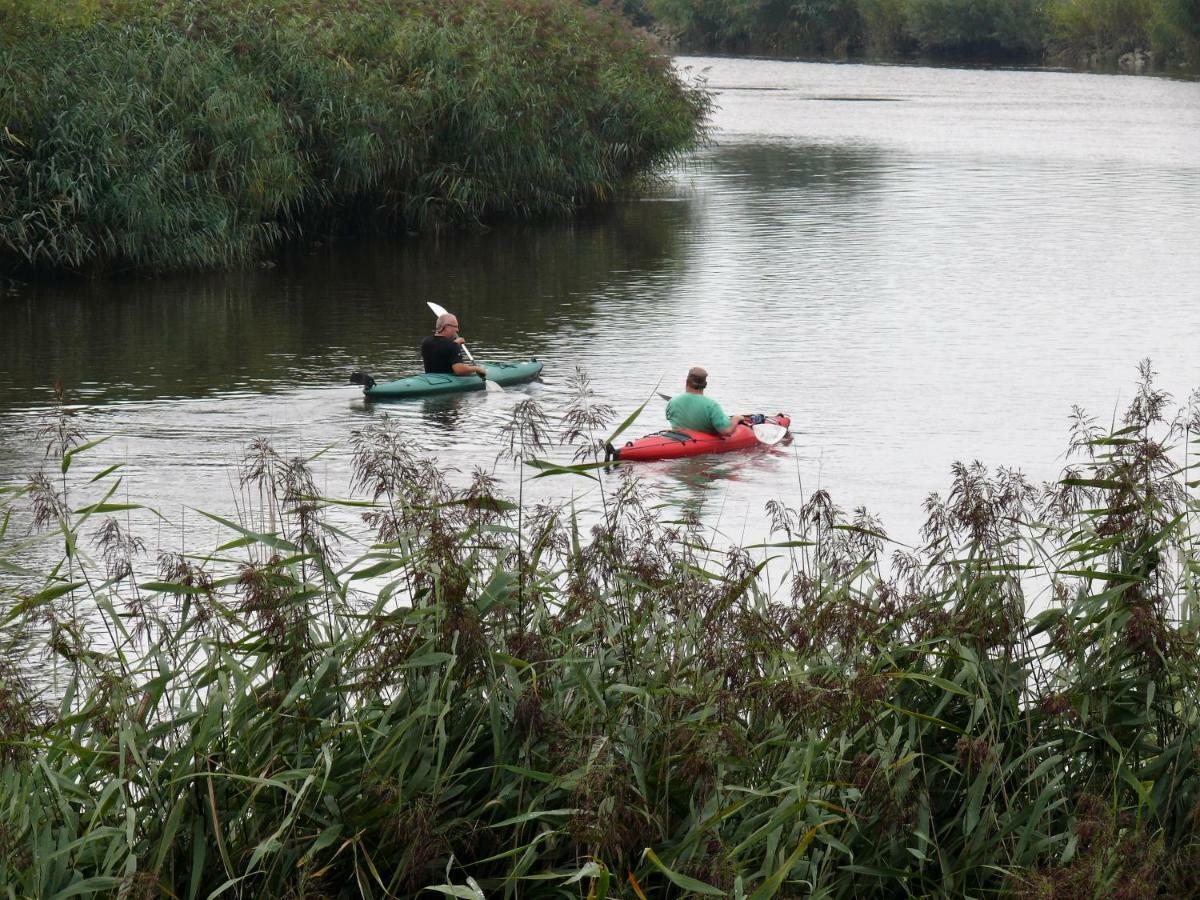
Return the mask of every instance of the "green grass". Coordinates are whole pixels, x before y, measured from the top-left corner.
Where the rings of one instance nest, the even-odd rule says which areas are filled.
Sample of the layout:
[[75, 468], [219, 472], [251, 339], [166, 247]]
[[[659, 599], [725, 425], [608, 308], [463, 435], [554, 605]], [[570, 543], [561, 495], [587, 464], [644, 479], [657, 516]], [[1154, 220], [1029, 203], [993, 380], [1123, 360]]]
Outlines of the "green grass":
[[0, 120], [0, 266], [11, 271], [99, 274], [229, 267], [259, 260], [283, 243], [370, 230], [422, 232], [511, 218], [569, 214], [580, 206], [606, 201], [640, 177], [654, 172], [700, 140], [710, 102], [703, 90], [683, 84], [653, 44], [616, 14], [548, 0], [474, 0], [461, 4], [367, 0], [347, 4], [174, 0], [95, 4], [0, 2]]
[[[1195, 472], [1189, 454], [1200, 434], [1195, 404], [1175, 417], [1147, 368], [1121, 428], [1105, 434], [1080, 414], [1072, 440], [1073, 466], [1058, 482], [1036, 489], [1015, 472], [957, 465], [946, 496], [930, 495], [924, 546], [880, 564], [889, 542], [866, 511], [845, 516], [825, 493], [769, 503], [772, 542], [752, 548], [711, 546], [703, 529], [646, 507], [637, 479], [588, 465], [612, 415], [580, 380], [578, 400], [556, 421], [528, 401], [516, 409], [508, 447], [529, 474], [560, 428], [581, 450], [563, 477], [598, 477], [609, 485], [603, 509], [524, 507], [500, 496], [486, 471], [456, 488], [384, 418], [353, 435], [354, 500], [318, 497], [305, 460], [284, 459], [262, 441], [248, 446], [240, 483], [256, 499], [213, 552], [159, 555], [156, 572], [128, 524], [147, 510], [127, 505], [119, 467], [89, 479], [76, 474], [87, 446], [67, 413], [48, 423], [50, 470], [1, 494], [4, 647], [0, 691], [0, 891], [14, 897], [95, 896], [879, 897], [918, 896], [1143, 897], [1192, 895], [1200, 872], [1196, 608]], [[19, 568], [57, 546], [62, 559], [43, 573]], [[362, 513], [361, 529], [333, 528], [333, 509]]]

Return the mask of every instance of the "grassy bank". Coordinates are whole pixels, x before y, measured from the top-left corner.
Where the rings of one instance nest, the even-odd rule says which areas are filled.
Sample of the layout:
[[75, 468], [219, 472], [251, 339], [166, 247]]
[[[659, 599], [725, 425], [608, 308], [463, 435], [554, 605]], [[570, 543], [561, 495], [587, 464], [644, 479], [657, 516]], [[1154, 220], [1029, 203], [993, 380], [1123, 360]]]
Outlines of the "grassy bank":
[[[1115, 66], [1123, 55], [1138, 50], [1151, 53], [1150, 64], [1159, 68], [1200, 64], [1200, 7], [1192, 0], [928, 0], [827, 0], [818, 3], [738, 2], [726, 0], [626, 0], [636, 16], [653, 21], [659, 30], [677, 37], [683, 47], [695, 50], [879, 56], [931, 56], [963, 61], [1053, 62], [1085, 67]], [[1140, 72], [1147, 61], [1143, 56], [1140, 64], [1126, 59], [1125, 65]]]
[[[530, 507], [500, 497], [485, 471], [453, 485], [384, 418], [353, 435], [355, 501], [318, 497], [304, 460], [285, 459], [260, 441], [248, 447], [239, 481], [257, 500], [213, 553], [150, 553], [131, 533], [119, 468], [76, 476], [88, 446], [67, 413], [48, 423], [49, 469], [26, 484], [4, 488], [0, 547], [7, 640], [0, 675], [0, 886], [10, 896], [335, 896], [578, 897], [1013, 896], [1192, 896], [1200, 883], [1196, 496], [1189, 454], [1200, 434], [1196, 404], [1176, 417], [1146, 371], [1120, 430], [1107, 435], [1080, 414], [1071, 442], [1074, 465], [1059, 482], [1036, 489], [1015, 472], [957, 465], [948, 494], [929, 496], [924, 546], [880, 564], [890, 545], [868, 513], [843, 514], [826, 494], [781, 497], [765, 511], [777, 540], [754, 548], [710, 547], [701, 528], [646, 507], [633, 471], [560, 466], [558, 478], [603, 477], [611, 489], [586, 528], [573, 508]], [[553, 422], [529, 400], [515, 408], [509, 446], [532, 478], [556, 430], [590, 456], [612, 415], [580, 385], [577, 401]], [[61, 563], [42, 575], [22, 571], [33, 540], [63, 547]], [[362, 513], [361, 535], [328, 524], [334, 508]]]
[[228, 267], [258, 260], [287, 240], [312, 240], [363, 229], [420, 232], [513, 217], [565, 215], [581, 205], [606, 201], [636, 177], [653, 171], [696, 142], [710, 103], [705, 93], [681, 83], [653, 44], [617, 14], [553, 0], [477, 0], [448, 6], [432, 0], [268, 3], [249, 0], [129, 0], [120, 4], [0, 0], [0, 266], [0, 270], [104, 273]]

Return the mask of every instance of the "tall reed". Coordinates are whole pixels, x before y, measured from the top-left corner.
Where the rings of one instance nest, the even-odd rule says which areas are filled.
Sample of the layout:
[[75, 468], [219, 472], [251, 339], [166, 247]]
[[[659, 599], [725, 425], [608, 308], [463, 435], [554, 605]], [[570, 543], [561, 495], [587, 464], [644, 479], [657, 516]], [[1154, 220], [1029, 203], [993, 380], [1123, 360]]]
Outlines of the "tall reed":
[[[398, 423], [383, 417], [352, 437], [356, 500], [317, 497], [305, 460], [286, 459], [261, 441], [249, 446], [241, 478], [257, 505], [222, 524], [231, 539], [210, 553], [164, 553], [153, 563], [133, 535], [141, 507], [114, 500], [120, 469], [77, 476], [86, 442], [51, 446], [56, 475], [3, 488], [0, 545], [8, 650], [0, 658], [0, 887], [10, 896], [367, 896], [546, 897], [1189, 896], [1200, 874], [1196, 608], [1198, 578], [1192, 448], [1200, 437], [1197, 403], [1172, 416], [1147, 367], [1122, 426], [1110, 434], [1077, 415], [1071, 470], [1040, 490], [1016, 472], [956, 465], [948, 493], [929, 497], [924, 546], [884, 558], [889, 539], [865, 509], [847, 517], [826, 494], [781, 497], [766, 509], [775, 539], [756, 548], [714, 546], [696, 524], [667, 522], [626, 467], [525, 458], [531, 476], [597, 478], [608, 484], [606, 508], [517, 507], [482, 470], [459, 484], [411, 449]], [[588, 447], [611, 418], [579, 379], [580, 398], [556, 425]], [[554, 416], [526, 407], [513, 427], [517, 455], [543, 452]], [[41, 540], [64, 545], [63, 563], [35, 573], [26, 569]], [[362, 513], [363, 534], [329, 522], [333, 511]], [[60, 661], [54, 691], [27, 663]]]
[[0, 268], [88, 273], [228, 267], [260, 259], [284, 242], [379, 228], [401, 233], [470, 226], [503, 218], [569, 214], [579, 206], [608, 200], [639, 176], [654, 172], [699, 140], [711, 100], [700, 87], [683, 83], [653, 44], [614, 13], [546, 0], [477, 0], [448, 7], [430, 0], [271, 4], [249, 0], [140, 0], [92, 5], [4, 0], [0, 9]]

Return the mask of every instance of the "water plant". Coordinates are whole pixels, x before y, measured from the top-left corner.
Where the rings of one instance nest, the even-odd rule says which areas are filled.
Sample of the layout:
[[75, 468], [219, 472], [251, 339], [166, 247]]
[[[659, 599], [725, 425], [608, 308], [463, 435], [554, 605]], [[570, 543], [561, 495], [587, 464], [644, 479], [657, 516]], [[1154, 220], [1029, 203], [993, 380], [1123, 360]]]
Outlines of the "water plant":
[[[668, 520], [634, 479], [599, 461], [547, 462], [549, 417], [523, 408], [513, 426], [514, 450], [534, 477], [585, 477], [606, 483], [606, 505], [589, 510], [541, 505], [522, 512], [484, 471], [455, 477], [412, 451], [395, 421], [381, 417], [351, 440], [356, 500], [317, 496], [305, 460], [286, 459], [261, 441], [248, 446], [241, 482], [253, 503], [220, 524], [230, 538], [211, 552], [165, 552], [154, 561], [134, 535], [145, 508], [115, 500], [119, 466], [81, 478], [75, 460], [103, 449], [75, 441], [50, 447], [56, 475], [0, 488], [0, 589], [6, 644], [0, 678], [0, 889], [9, 896], [366, 896], [544, 897], [1185, 896], [1194, 891], [1200, 862], [1196, 616], [1197, 577], [1193, 448], [1200, 436], [1196, 399], [1174, 416], [1147, 363], [1124, 422], [1109, 433], [1077, 414], [1070, 470], [1040, 489], [1016, 472], [959, 464], [945, 496], [931, 495], [923, 547], [886, 554], [887, 536], [865, 509], [847, 517], [826, 494], [779, 497], [766, 512], [775, 537], [753, 548], [714, 543], [696, 523]], [[580, 397], [560, 423], [587, 448], [608, 420], [580, 376]]]

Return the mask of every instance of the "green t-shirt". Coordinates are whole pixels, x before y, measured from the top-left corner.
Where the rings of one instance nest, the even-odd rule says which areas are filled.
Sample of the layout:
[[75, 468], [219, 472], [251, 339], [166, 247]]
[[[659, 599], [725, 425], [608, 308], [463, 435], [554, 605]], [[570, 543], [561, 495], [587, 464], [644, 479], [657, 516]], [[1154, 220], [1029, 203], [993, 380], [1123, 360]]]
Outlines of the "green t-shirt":
[[673, 427], [714, 434], [718, 434], [729, 428], [730, 420], [717, 402], [701, 394], [683, 393], [677, 395], [670, 400], [666, 409], [666, 417]]

